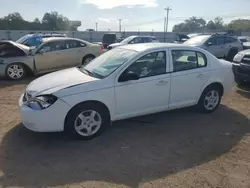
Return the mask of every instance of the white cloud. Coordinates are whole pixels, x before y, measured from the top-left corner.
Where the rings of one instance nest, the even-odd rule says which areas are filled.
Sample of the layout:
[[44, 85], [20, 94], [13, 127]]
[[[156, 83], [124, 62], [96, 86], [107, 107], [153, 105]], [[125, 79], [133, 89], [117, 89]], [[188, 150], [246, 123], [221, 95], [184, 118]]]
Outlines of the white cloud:
[[158, 5], [156, 1], [157, 0], [78, 0], [81, 2], [79, 3], [87, 4], [91, 4], [96, 6], [100, 9], [111, 9], [117, 7], [125, 6], [130, 8], [135, 6], [148, 7], [157, 7]]
[[105, 22], [110, 23], [112, 19], [104, 18], [100, 17], [96, 20]]

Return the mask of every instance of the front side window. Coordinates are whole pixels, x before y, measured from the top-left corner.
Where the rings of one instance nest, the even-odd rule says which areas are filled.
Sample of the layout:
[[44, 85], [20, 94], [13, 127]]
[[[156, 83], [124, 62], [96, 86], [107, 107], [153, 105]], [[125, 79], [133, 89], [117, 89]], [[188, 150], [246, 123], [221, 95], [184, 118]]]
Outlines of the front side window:
[[223, 45], [224, 43], [224, 37], [212, 37], [214, 38], [210, 38], [207, 43], [208, 45], [210, 42], [210, 45], [214, 45], [212, 46], [217, 45]]
[[207, 59], [205, 55], [203, 53], [194, 51], [182, 50], [173, 50], [172, 53], [173, 66], [174, 72], [178, 72], [188, 70], [205, 67], [207, 66]]
[[132, 50], [115, 48], [115, 49], [108, 51], [102, 55], [98, 57], [93, 60], [88, 64], [80, 69], [82, 72], [87, 73], [91, 76], [93, 76], [99, 78], [104, 78], [108, 76], [116, 70], [122, 65], [135, 55], [137, 52]]
[[141, 37], [137, 37], [133, 39], [130, 43], [131, 44], [143, 43], [143, 41]]
[[145, 37], [144, 39], [143, 37], [143, 42], [146, 43], [152, 42], [152, 39], [151, 38]]
[[49, 52], [58, 51], [63, 49], [63, 43], [60, 41], [53, 41], [55, 42], [50, 42], [43, 45], [38, 51], [39, 52], [45, 53]]
[[166, 53], [165, 51], [161, 51], [159, 52], [154, 52], [146, 55], [142, 57], [136, 61], [125, 70], [124, 73], [131, 72], [133, 72], [137, 74], [139, 78], [161, 75], [166, 73]]

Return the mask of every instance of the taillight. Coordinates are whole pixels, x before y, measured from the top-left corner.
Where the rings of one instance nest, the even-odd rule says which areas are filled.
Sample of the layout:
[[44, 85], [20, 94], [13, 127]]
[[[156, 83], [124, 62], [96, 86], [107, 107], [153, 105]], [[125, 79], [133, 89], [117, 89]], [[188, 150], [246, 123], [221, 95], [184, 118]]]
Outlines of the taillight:
[[104, 46], [102, 44], [101, 47], [101, 51], [104, 50]]

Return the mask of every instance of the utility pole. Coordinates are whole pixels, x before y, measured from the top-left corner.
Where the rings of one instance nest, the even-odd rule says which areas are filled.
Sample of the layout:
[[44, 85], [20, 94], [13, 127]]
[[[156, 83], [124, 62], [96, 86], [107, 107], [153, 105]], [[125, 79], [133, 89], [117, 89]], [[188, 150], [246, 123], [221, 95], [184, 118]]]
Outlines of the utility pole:
[[163, 9], [166, 10], [167, 14], [166, 19], [165, 31], [167, 32], [168, 31], [168, 27], [169, 15], [169, 11], [171, 10], [173, 9], [171, 9], [168, 7]]
[[94, 23], [96, 24], [96, 31], [98, 31], [98, 22]]
[[121, 34], [121, 23], [122, 19], [118, 19], [119, 23], [119, 31]]

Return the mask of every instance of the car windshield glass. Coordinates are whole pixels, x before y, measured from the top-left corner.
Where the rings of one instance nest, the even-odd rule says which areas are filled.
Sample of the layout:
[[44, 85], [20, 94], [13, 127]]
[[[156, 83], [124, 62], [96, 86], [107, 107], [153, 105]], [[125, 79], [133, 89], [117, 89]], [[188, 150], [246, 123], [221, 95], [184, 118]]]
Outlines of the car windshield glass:
[[202, 45], [205, 41], [206, 43], [207, 39], [211, 36], [209, 35], [200, 35], [202, 36], [197, 36], [187, 40], [184, 44], [193, 45]]
[[81, 71], [90, 75], [91, 76], [96, 77], [101, 79], [106, 77], [108, 76], [133, 56], [135, 53], [136, 55], [136, 51], [134, 51], [126, 49], [114, 49], [112, 50], [107, 52], [100, 56], [96, 58], [88, 64], [79, 69], [81, 70]]
[[122, 44], [127, 44], [133, 39], [135, 38], [132, 36], [130, 37], [129, 37], [121, 41]]
[[20, 38], [15, 42], [22, 44], [26, 41], [28, 37], [26, 36], [24, 36]]

